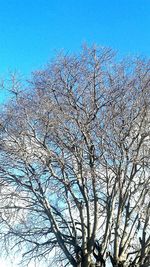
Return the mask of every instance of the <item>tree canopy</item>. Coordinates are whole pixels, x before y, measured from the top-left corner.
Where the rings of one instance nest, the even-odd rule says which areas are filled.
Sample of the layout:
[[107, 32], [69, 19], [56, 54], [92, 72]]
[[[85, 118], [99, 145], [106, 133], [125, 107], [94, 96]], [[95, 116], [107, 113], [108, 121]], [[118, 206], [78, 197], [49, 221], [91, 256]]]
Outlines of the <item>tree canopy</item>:
[[106, 259], [109, 258], [113, 267], [148, 267], [150, 260], [149, 212], [150, 208], [149, 190], [150, 148], [150, 63], [148, 59], [128, 58], [118, 61], [111, 49], [95, 47], [84, 47], [78, 55], [60, 55], [43, 69], [33, 73], [31, 79], [24, 87], [15, 81], [15, 85], [9, 88], [15, 97], [1, 109], [0, 130], [0, 183], [1, 187], [0, 206], [1, 213], [0, 222], [1, 239], [8, 249], [21, 250], [23, 255], [22, 262], [27, 266], [31, 259], [40, 260], [44, 258], [54, 266], [70, 266], [77, 267], [106, 266]]

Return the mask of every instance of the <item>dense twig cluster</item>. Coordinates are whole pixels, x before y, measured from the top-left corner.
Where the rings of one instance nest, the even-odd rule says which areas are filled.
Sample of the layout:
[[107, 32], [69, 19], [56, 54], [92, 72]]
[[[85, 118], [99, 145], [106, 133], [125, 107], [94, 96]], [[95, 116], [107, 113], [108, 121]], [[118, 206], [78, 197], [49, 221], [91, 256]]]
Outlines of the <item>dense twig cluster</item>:
[[21, 248], [23, 252], [23, 259], [26, 263], [34, 258], [40, 259], [43, 257], [53, 259], [58, 266], [79, 266], [83, 267], [98, 266], [105, 267], [107, 258], [110, 258], [113, 267], [148, 267], [150, 238], [148, 234], [149, 230], [149, 163], [150, 141], [149, 122], [150, 79], [148, 61], [138, 59], [115, 62], [113, 53], [110, 49], [98, 48], [84, 48], [81, 54], [77, 56], [60, 56], [44, 70], [35, 72], [28, 84], [26, 92], [20, 89], [13, 100], [1, 111], [0, 177], [1, 181], [1, 197], [0, 201], [1, 217], [1, 238], [9, 247], [11, 242], [16, 249]]

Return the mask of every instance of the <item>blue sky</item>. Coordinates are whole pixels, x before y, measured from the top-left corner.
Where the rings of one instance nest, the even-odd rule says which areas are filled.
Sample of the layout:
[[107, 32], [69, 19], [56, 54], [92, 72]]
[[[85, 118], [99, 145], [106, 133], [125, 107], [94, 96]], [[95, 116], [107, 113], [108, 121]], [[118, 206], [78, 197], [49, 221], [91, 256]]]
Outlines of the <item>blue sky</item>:
[[44, 64], [53, 54], [55, 50], [59, 50], [63, 48], [68, 51], [74, 51], [80, 48], [82, 42], [92, 43], [96, 43], [101, 45], [110, 46], [118, 50], [122, 53], [137, 53], [149, 55], [150, 51], [150, 0], [63, 0], [13, 0], [0, 0], [0, 72], [4, 72], [8, 69], [19, 69], [21, 72], [28, 73], [32, 70], [37, 68]]
[[[119, 51], [120, 55], [139, 54], [149, 56], [150, 52], [150, 0], [63, 0], [0, 0], [0, 77], [7, 75], [7, 70], [17, 70], [25, 75], [29, 75], [31, 71], [41, 68], [50, 58], [54, 56], [56, 52], [62, 49], [68, 52], [76, 51], [80, 49], [81, 45], [85, 42], [89, 44], [96, 43], [103, 46], [109, 46]], [[2, 93], [0, 96], [2, 102]]]

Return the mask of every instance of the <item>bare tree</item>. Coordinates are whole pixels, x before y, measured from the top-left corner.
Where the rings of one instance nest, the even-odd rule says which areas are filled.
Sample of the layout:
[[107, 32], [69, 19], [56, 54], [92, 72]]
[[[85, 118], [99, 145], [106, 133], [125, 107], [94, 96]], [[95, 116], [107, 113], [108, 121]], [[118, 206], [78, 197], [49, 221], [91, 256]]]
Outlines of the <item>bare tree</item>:
[[149, 75], [149, 61], [138, 59], [130, 59], [116, 62], [112, 50], [104, 48], [85, 47], [80, 55], [68, 56], [61, 55], [43, 70], [34, 73], [28, 85], [28, 91], [19, 90], [19, 94], [1, 111], [1, 151], [0, 162], [1, 196], [0, 202], [1, 216], [1, 238], [8, 247], [11, 243], [13, 247], [23, 251], [23, 261], [26, 265], [32, 259], [52, 259], [59, 266], [87, 267], [94, 266], [106, 267], [106, 258], [109, 256], [113, 267], [147, 267], [150, 260], [149, 212], [150, 208], [149, 199], [149, 154], [150, 150], [149, 119], [150, 80]]

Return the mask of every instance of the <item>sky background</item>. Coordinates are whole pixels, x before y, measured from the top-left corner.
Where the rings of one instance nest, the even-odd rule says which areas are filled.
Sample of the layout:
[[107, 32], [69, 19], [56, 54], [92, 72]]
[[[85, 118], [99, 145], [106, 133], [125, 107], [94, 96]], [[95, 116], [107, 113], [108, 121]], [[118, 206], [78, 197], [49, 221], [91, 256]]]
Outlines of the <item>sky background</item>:
[[17, 70], [26, 75], [32, 71], [41, 67], [58, 51], [63, 49], [67, 52], [76, 51], [80, 49], [81, 45], [85, 42], [90, 45], [94, 43], [104, 46], [109, 46], [119, 51], [120, 55], [133, 54], [140, 54], [149, 56], [150, 52], [150, 0], [62, 0], [0, 0], [0, 74], [3, 75], [9, 70]]
[[[58, 52], [63, 49], [67, 52], [77, 52], [85, 42], [90, 45], [94, 43], [104, 46], [108, 46], [118, 51], [120, 56], [129, 55], [135, 55], [150, 56], [150, 0], [61, 0], [0, 0], [0, 80], [6, 78], [10, 70], [13, 71], [17, 70], [26, 77], [29, 77], [30, 73], [35, 70], [41, 68]], [[0, 88], [0, 103], [4, 103], [9, 95]], [[16, 263], [12, 264], [2, 260], [0, 266], [2, 267], [7, 266], [16, 266]]]
[[[61, 0], [0, 0], [0, 80], [8, 76], [8, 72], [17, 70], [26, 77], [33, 71], [42, 67], [58, 52], [63, 49], [67, 52], [71, 52], [78, 51], [85, 42], [90, 45], [94, 43], [99, 45], [112, 47], [119, 52], [120, 56], [129, 55], [139, 55], [150, 56], [150, 0]], [[7, 98], [7, 94], [0, 90], [0, 103], [4, 102]]]

